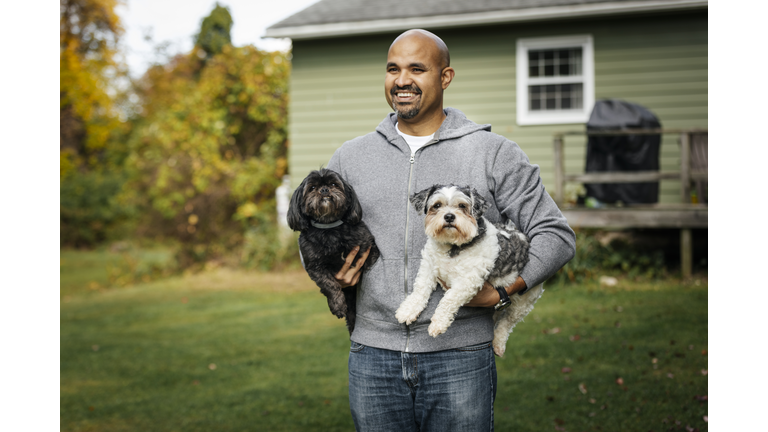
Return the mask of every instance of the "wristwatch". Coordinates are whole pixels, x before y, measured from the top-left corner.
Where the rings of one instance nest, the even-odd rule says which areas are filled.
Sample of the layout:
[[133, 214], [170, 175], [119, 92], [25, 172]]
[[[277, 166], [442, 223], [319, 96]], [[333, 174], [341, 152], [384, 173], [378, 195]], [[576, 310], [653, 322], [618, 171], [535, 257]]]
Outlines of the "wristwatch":
[[504, 309], [511, 305], [511, 301], [505, 287], [495, 287], [499, 294], [500, 298], [499, 303], [495, 305], [494, 310], [499, 311]]

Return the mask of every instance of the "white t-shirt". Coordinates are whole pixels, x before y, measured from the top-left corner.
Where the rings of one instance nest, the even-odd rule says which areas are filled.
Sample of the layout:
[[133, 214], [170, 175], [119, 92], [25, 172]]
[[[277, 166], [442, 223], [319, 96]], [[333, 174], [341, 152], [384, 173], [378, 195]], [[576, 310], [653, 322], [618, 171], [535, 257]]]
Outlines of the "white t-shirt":
[[415, 155], [415, 152], [424, 145], [433, 139], [434, 133], [428, 136], [414, 136], [408, 135], [400, 131], [398, 125], [400, 124], [396, 122], [396, 130], [399, 135], [403, 137], [411, 149], [412, 156]]

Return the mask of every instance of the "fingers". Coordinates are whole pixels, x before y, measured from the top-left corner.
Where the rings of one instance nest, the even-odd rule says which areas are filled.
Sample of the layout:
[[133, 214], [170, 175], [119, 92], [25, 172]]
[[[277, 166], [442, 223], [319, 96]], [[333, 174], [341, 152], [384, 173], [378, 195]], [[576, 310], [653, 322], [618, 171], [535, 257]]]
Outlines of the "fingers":
[[335, 277], [338, 279], [342, 279], [352, 265], [359, 249], [359, 246], [356, 246], [347, 256], [344, 264]]
[[349, 253], [345, 260], [345, 263], [335, 277], [343, 287], [347, 287], [355, 285], [359, 281], [361, 273], [361, 269], [370, 252], [370, 248], [357, 257], [360, 248], [357, 246]]

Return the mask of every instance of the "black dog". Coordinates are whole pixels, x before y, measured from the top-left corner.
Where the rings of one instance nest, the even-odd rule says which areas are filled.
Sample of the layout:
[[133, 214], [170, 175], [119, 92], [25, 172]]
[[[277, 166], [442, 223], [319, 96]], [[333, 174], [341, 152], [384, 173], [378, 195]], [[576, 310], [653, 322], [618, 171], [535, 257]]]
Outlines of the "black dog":
[[355, 246], [360, 246], [359, 253], [366, 251], [370, 246], [370, 252], [362, 270], [368, 270], [376, 261], [380, 254], [373, 237], [362, 219], [362, 208], [352, 187], [337, 173], [328, 169], [321, 169], [310, 173], [292, 195], [287, 217], [290, 228], [300, 232], [299, 243], [305, 269], [312, 280], [320, 287], [321, 293], [325, 295], [331, 312], [339, 318], [346, 317], [347, 328], [351, 334], [354, 329], [357, 285], [343, 290], [335, 276], [345, 263], [345, 259]]

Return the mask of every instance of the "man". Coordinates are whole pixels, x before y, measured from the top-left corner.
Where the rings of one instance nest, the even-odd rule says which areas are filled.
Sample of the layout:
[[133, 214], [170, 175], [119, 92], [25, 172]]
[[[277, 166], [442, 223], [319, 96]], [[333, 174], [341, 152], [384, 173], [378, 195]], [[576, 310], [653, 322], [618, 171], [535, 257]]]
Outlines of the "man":
[[425, 30], [409, 30], [395, 39], [388, 52], [385, 83], [385, 98], [394, 111], [370, 134], [349, 141], [336, 151], [327, 167], [340, 173], [355, 189], [363, 209], [364, 220], [375, 237], [382, 256], [370, 270], [362, 275], [358, 270], [368, 251], [351, 253], [337, 278], [343, 286], [352, 286], [362, 279], [357, 298], [357, 318], [349, 358], [349, 385], [351, 411], [358, 431], [469, 431], [492, 430], [496, 379], [495, 359], [490, 342], [493, 338], [493, 308], [500, 300], [500, 293], [487, 284], [466, 307], [462, 307], [448, 331], [435, 339], [427, 334], [429, 320], [444, 292], [436, 290], [418, 320], [409, 326], [397, 322], [394, 311], [411, 291], [420, 263], [420, 252], [426, 241], [422, 216], [409, 205], [408, 196], [435, 184], [471, 185], [494, 205], [483, 215], [494, 223], [510, 220], [530, 238], [530, 260], [515, 283], [505, 289], [510, 296], [540, 284], [574, 256], [575, 235], [541, 183], [538, 165], [532, 165], [517, 144], [490, 132], [490, 125], [476, 125], [455, 109], [443, 107], [443, 93], [455, 76], [447, 47], [440, 38]]

